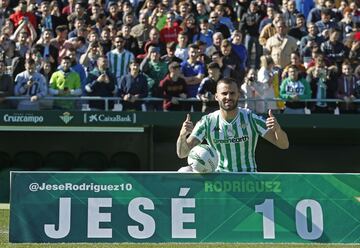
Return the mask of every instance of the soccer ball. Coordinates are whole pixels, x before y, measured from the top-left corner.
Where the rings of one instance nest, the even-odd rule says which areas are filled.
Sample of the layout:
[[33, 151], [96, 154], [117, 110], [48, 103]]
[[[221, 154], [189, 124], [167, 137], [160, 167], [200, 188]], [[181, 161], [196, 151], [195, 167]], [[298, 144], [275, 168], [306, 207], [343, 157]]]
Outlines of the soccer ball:
[[218, 157], [216, 151], [208, 145], [202, 144], [200, 144], [191, 149], [188, 156], [187, 161], [189, 166], [190, 165], [191, 166], [194, 172], [203, 173], [209, 173], [214, 172], [217, 167], [218, 163]]

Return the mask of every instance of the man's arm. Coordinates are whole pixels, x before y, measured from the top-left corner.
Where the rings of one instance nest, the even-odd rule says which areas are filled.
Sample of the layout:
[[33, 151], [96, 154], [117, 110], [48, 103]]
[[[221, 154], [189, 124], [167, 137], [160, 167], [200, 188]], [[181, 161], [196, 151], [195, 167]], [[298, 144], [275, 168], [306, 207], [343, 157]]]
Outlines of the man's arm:
[[194, 127], [193, 123], [190, 119], [190, 114], [187, 114], [186, 120], [183, 123], [179, 136], [177, 140], [176, 148], [177, 154], [179, 158], [183, 158], [187, 157], [191, 149], [197, 145], [201, 143], [198, 139], [192, 136], [187, 137], [192, 131]]
[[281, 129], [281, 127], [272, 113], [271, 108], [269, 111], [269, 116], [266, 120], [266, 125], [269, 130], [268, 130], [264, 136], [265, 139], [276, 146], [281, 149], [288, 149], [289, 147], [289, 141], [286, 132]]

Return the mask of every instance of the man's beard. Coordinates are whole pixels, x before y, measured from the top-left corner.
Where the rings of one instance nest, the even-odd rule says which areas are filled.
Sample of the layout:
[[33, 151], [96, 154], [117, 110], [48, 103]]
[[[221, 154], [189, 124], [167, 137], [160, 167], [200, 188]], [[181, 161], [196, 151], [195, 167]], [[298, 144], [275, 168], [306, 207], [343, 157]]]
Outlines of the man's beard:
[[219, 105], [220, 109], [227, 111], [231, 111], [236, 109], [238, 105], [238, 100], [232, 101], [233, 105], [230, 106], [226, 106], [224, 102], [222, 101], [219, 102]]

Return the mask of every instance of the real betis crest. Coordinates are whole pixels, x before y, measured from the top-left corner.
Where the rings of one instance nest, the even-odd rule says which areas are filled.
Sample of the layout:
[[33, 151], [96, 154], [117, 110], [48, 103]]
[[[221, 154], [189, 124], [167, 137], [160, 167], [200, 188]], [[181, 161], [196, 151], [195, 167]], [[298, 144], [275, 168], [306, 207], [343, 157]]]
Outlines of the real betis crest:
[[66, 124], [67, 124], [75, 117], [73, 116], [68, 112], [64, 112], [62, 116], [59, 116], [60, 119]]

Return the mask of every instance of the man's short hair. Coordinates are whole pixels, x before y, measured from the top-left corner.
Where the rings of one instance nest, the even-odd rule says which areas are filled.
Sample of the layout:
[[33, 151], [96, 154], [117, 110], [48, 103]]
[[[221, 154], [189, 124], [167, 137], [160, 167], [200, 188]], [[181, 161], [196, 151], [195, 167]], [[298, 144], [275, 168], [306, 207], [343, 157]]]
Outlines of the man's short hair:
[[218, 63], [214, 62], [210, 62], [207, 67], [208, 71], [210, 69], [219, 69], [220, 71], [220, 67]]
[[178, 62], [174, 61], [175, 62], [171, 62], [168, 67], [169, 71], [170, 69], [179, 68], [180, 66], [180, 64]]
[[326, 15], [330, 16], [332, 14], [332, 10], [328, 8], [323, 8], [321, 11], [321, 15]]
[[220, 79], [217, 83], [217, 87], [219, 84], [228, 84], [226, 85], [234, 84], [238, 86], [238, 85], [234, 79], [230, 78], [224, 78]]
[[168, 48], [172, 50], [176, 50], [177, 43], [173, 41], [171, 42], [170, 42], [166, 44], [166, 48]]
[[64, 60], [70, 60], [71, 62], [71, 58], [69, 56], [65, 56], [62, 58], [62, 62]]
[[36, 64], [35, 60], [32, 58], [28, 58], [27, 60], [26, 58], [25, 64], [33, 65]]

